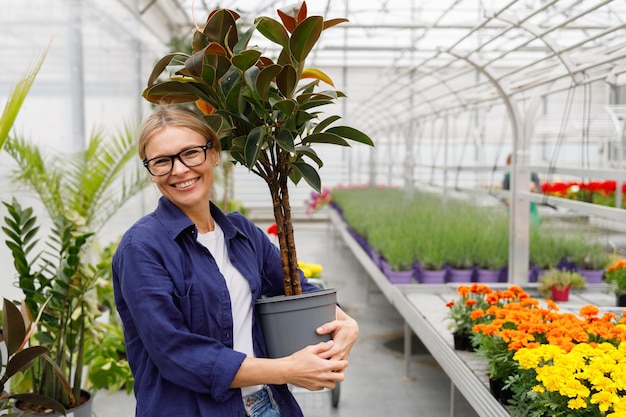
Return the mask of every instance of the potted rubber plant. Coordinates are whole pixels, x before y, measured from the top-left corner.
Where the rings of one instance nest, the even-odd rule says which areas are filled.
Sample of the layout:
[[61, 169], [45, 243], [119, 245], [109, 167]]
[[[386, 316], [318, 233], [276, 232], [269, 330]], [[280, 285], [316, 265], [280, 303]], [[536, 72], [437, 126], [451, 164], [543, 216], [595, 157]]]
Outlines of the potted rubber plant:
[[[21, 305], [21, 310], [12, 302], [4, 297], [2, 312], [2, 326], [0, 330], [0, 342], [4, 342], [6, 355], [6, 363], [0, 350], [0, 369], [4, 370], [0, 375], [0, 415], [4, 411], [12, 408], [11, 401], [26, 401], [32, 404], [64, 414], [64, 407], [54, 399], [35, 393], [21, 393], [13, 391], [5, 391], [12, 377], [29, 370], [33, 365], [35, 360], [39, 358], [49, 360], [48, 356], [49, 351], [46, 347], [38, 345], [28, 346], [28, 342], [36, 323], [33, 319], [29, 309], [26, 305]], [[19, 413], [18, 416], [27, 415], [27, 413]]]
[[[269, 187], [281, 254], [285, 297], [302, 296], [288, 186], [289, 181], [297, 185], [302, 179], [320, 194], [322, 191], [318, 170], [324, 163], [313, 147], [320, 144], [329, 145], [350, 146], [349, 141], [373, 146], [372, 140], [364, 133], [352, 127], [333, 125], [341, 117], [337, 115], [323, 116], [322, 107], [334, 104], [345, 95], [334, 88], [332, 80], [322, 70], [306, 67], [306, 60], [325, 30], [347, 21], [342, 18], [326, 20], [321, 16], [307, 16], [306, 2], [277, 10], [281, 21], [265, 16], [255, 18], [251, 26], [244, 29], [237, 12], [225, 9], [216, 9], [208, 16], [205, 26], [194, 30], [192, 54], [180, 53], [166, 54], [154, 67], [142, 96], [154, 103], [196, 103], [220, 138], [222, 149], [227, 151], [235, 164], [240, 164], [263, 179]], [[257, 32], [279, 49], [274, 58], [264, 56], [262, 50], [271, 48], [264, 46], [248, 46], [251, 37]], [[263, 323], [267, 341], [268, 329]]]

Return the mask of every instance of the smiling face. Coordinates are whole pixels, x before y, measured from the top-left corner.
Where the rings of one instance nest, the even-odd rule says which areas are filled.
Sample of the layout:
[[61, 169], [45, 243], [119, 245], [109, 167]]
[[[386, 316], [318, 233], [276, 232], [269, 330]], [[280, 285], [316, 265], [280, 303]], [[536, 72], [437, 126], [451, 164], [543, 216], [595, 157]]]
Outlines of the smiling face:
[[[201, 212], [208, 209], [209, 195], [214, 178], [213, 168], [218, 164], [218, 156], [215, 150], [211, 148], [206, 150], [206, 160], [199, 165], [192, 167], [186, 167], [179, 158], [174, 158], [173, 168], [170, 173], [160, 176], [150, 175], [153, 181], [165, 197], [187, 214]], [[183, 127], [167, 125], [155, 131], [145, 144], [145, 158], [149, 160], [156, 157], [174, 155], [189, 148], [206, 145], [208, 140], [196, 131]]]

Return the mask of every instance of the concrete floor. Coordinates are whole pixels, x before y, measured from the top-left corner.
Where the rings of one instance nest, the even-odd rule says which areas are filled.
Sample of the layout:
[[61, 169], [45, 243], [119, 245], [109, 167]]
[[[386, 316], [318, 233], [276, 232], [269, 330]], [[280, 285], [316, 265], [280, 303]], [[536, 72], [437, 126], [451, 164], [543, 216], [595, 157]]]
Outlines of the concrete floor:
[[[439, 417], [450, 416], [450, 381], [428, 352], [416, 339], [407, 376], [403, 351], [403, 319], [380, 293], [376, 292], [373, 285], [367, 285], [369, 279], [363, 269], [343, 242], [336, 240], [337, 236], [327, 222], [310, 222], [298, 221], [295, 226], [299, 259], [308, 262], [322, 263], [324, 269], [323, 277], [329, 287], [337, 288], [339, 301], [344, 309], [359, 322], [361, 335], [352, 352], [346, 378], [335, 393], [338, 397], [337, 408], [332, 407], [332, 391], [310, 392], [297, 389], [294, 393], [307, 417], [335, 416], [340, 417], [420, 416]], [[105, 390], [96, 394], [94, 402], [94, 414], [98, 417], [134, 417], [134, 398], [123, 393], [109, 394]], [[473, 417], [477, 415], [461, 395], [456, 393], [456, 417]], [[268, 224], [258, 221], [259, 226], [265, 228]]]

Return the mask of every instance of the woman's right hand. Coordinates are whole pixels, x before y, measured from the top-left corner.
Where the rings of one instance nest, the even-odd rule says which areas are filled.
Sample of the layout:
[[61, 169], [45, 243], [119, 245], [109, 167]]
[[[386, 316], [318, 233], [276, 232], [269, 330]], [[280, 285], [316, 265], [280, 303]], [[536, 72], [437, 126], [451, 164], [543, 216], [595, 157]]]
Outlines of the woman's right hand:
[[289, 363], [288, 383], [313, 391], [318, 391], [326, 388], [333, 389], [336, 383], [344, 380], [344, 372], [348, 364], [348, 360], [334, 360], [324, 359], [320, 357], [321, 354], [331, 349], [333, 345], [333, 340], [306, 347], [285, 358], [279, 359]]

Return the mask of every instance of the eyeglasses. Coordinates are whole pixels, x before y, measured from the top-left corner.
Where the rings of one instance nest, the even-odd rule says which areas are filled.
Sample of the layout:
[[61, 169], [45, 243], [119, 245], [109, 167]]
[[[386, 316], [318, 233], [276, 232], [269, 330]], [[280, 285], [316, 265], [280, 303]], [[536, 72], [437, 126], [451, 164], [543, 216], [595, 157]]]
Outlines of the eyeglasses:
[[148, 160], [144, 160], [143, 164], [150, 173], [154, 176], [163, 176], [168, 174], [173, 170], [175, 159], [177, 159], [183, 164], [188, 167], [194, 167], [200, 165], [205, 162], [207, 149], [212, 148], [213, 143], [210, 142], [205, 145], [188, 148], [176, 154], [160, 156]]

